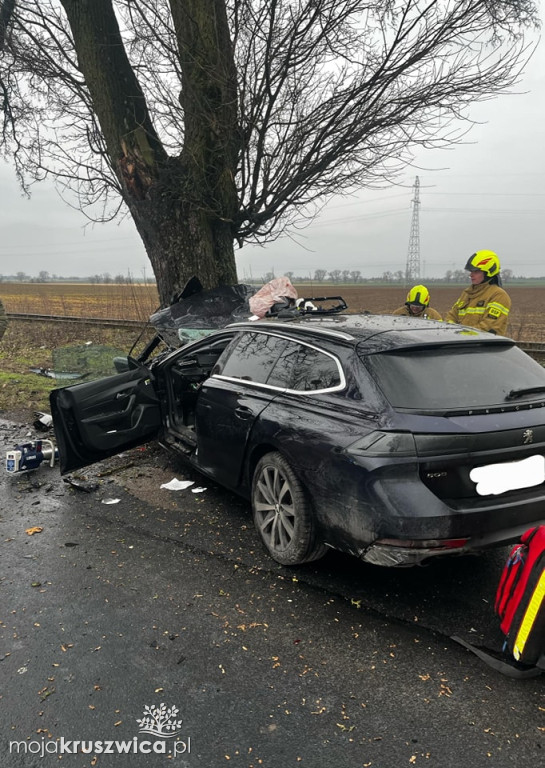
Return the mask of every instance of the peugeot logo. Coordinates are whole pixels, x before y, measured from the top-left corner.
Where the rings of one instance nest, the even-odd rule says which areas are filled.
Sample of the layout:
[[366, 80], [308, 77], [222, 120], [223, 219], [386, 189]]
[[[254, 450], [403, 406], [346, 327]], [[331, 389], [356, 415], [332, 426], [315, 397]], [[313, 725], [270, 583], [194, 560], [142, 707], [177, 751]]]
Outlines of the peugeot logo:
[[533, 442], [533, 430], [531, 429], [526, 429], [523, 433], [522, 437], [523, 439], [523, 444], [529, 444]]

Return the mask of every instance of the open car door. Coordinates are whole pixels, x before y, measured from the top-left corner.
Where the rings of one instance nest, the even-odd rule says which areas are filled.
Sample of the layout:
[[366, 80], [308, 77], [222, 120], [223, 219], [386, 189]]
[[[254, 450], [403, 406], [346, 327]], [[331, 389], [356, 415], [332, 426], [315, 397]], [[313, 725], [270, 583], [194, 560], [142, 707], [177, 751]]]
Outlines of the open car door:
[[51, 411], [59, 454], [61, 474], [86, 466], [148, 441], [158, 434], [162, 424], [160, 404], [149, 370], [142, 365], [136, 369], [99, 380], [54, 390], [50, 394]]

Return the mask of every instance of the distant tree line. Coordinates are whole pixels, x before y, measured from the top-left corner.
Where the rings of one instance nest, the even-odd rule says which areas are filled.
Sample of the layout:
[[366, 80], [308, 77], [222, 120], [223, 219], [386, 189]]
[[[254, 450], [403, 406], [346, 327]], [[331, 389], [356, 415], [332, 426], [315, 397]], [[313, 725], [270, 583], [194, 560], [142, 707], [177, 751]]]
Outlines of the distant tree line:
[[[386, 271], [379, 276], [363, 277], [360, 270], [336, 270], [317, 269], [306, 275], [297, 275], [292, 271], [287, 271], [283, 273], [293, 284], [309, 282], [339, 284], [385, 284], [400, 285], [415, 284], [415, 279], [408, 279], [405, 271], [399, 270], [394, 272]], [[41, 270], [37, 276], [31, 276], [23, 272], [18, 272], [14, 275], [0, 275], [0, 282], [21, 282], [36, 283], [59, 282], [78, 282], [96, 284], [155, 284], [155, 277], [143, 275], [139, 278], [131, 274], [116, 274], [104, 273], [85, 276], [63, 276]], [[464, 269], [449, 270], [441, 277], [423, 277], [416, 281], [428, 284], [455, 284], [467, 282], [467, 273]], [[501, 274], [504, 283], [519, 281], [545, 280], [545, 276], [535, 277], [518, 276], [510, 269], [502, 269]], [[274, 271], [270, 271], [261, 276], [249, 279], [245, 278], [244, 282], [261, 285], [277, 277]]]
[[112, 276], [109, 272], [85, 276], [63, 276], [56, 274], [52, 274], [42, 270], [35, 276], [31, 276], [21, 271], [13, 275], [0, 275], [0, 283], [5, 282], [38, 283], [75, 282], [98, 284], [116, 284], [120, 285], [127, 284], [154, 284], [156, 279], [152, 276], [148, 277], [144, 275], [140, 278], [133, 276], [130, 272], [126, 274], [119, 273]]
[[[283, 273], [293, 283], [308, 283], [308, 282], [340, 284], [361, 284], [386, 283], [402, 285], [415, 282], [415, 280], [407, 277], [406, 273], [402, 270], [394, 271], [385, 271], [379, 276], [363, 277], [360, 270], [334, 270], [316, 269], [313, 274], [303, 275], [297, 275], [292, 271], [287, 271]], [[462, 283], [467, 282], [467, 272], [461, 268], [456, 270], [449, 270], [441, 277], [433, 277], [419, 278], [423, 283]], [[545, 276], [541, 278], [529, 278], [522, 276], [516, 276], [511, 269], [502, 269], [501, 274], [503, 282], [507, 282], [515, 280], [526, 280], [545, 279]], [[249, 282], [265, 283], [275, 278], [275, 272], [267, 272], [266, 274]]]

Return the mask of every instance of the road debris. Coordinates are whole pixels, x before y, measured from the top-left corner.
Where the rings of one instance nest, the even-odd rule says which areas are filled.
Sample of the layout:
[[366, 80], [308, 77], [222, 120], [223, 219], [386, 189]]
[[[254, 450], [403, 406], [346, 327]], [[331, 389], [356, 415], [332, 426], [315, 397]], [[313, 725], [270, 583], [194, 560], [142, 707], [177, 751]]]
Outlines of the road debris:
[[192, 485], [194, 485], [194, 481], [186, 480], [179, 480], [174, 478], [167, 483], [160, 484], [160, 489], [176, 490], [184, 490], [188, 488]]
[[34, 526], [27, 529], [24, 531], [29, 535], [33, 535], [37, 533], [41, 533], [43, 531], [43, 527], [38, 526]]
[[90, 493], [97, 490], [98, 486], [98, 482], [93, 482], [82, 479], [72, 478], [63, 478], [63, 482], [67, 483], [69, 485], [77, 490], [85, 492]]

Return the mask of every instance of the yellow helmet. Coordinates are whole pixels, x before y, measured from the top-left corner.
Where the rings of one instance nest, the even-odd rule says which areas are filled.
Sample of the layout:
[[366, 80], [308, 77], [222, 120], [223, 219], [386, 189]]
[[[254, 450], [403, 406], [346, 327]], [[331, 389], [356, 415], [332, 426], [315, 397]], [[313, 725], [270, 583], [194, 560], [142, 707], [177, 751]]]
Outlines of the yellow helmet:
[[406, 301], [406, 305], [419, 305], [423, 307], [428, 307], [430, 300], [430, 296], [428, 291], [426, 287], [422, 285], [416, 285], [408, 292]]
[[471, 271], [474, 270], [479, 270], [485, 273], [487, 280], [497, 275], [500, 270], [500, 263], [497, 254], [489, 250], [480, 250], [473, 254], [468, 261], [464, 269]]

